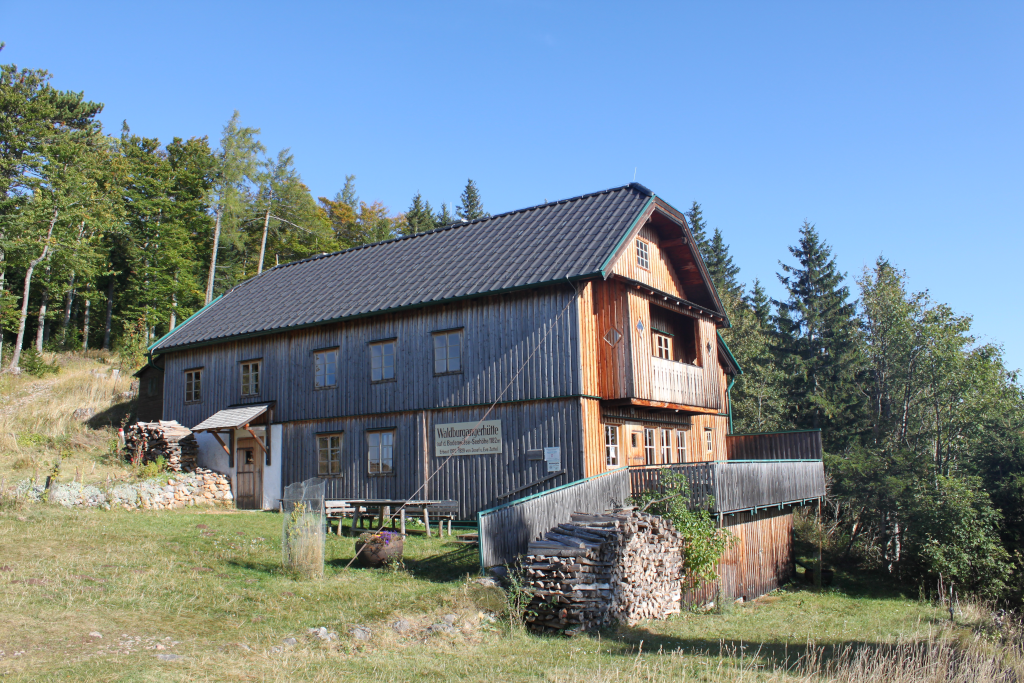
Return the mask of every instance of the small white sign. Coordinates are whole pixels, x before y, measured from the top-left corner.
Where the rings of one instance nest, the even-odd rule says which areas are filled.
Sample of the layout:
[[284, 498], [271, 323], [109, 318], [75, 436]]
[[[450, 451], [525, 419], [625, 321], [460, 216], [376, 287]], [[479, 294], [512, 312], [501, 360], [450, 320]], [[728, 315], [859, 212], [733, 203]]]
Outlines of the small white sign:
[[544, 447], [544, 455], [548, 473], [555, 472], [561, 470], [561, 464], [560, 447]]
[[502, 454], [502, 444], [501, 423], [499, 419], [490, 421], [443, 424], [435, 424], [435, 453], [437, 457], [445, 457], [453, 455]]

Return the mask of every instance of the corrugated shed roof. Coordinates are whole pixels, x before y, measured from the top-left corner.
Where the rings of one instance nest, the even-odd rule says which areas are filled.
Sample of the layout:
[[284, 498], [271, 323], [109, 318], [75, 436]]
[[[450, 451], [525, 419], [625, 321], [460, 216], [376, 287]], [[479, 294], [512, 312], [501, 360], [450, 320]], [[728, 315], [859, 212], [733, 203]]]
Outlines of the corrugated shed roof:
[[540, 285], [597, 273], [654, 194], [640, 184], [630, 185], [506, 213], [467, 223], [459, 223], [428, 232], [280, 265], [242, 283], [158, 342], [151, 350], [158, 353], [181, 347], [404, 308]]
[[212, 415], [199, 424], [193, 427], [193, 431], [232, 429], [240, 428], [249, 423], [268, 409], [269, 404], [257, 404], [259, 405], [246, 406], [224, 409]]

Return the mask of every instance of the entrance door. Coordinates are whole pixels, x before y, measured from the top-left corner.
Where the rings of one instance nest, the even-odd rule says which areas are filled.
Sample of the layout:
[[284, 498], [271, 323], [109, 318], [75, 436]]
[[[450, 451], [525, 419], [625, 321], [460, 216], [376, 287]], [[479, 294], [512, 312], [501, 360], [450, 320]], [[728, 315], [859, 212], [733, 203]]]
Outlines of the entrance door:
[[647, 464], [645, 459], [644, 444], [644, 430], [640, 425], [632, 424], [626, 424], [624, 430], [627, 436], [626, 448], [628, 453], [628, 465], [635, 466]]
[[240, 509], [262, 509], [263, 472], [263, 458], [258, 446], [252, 438], [237, 439], [236, 446], [236, 507]]

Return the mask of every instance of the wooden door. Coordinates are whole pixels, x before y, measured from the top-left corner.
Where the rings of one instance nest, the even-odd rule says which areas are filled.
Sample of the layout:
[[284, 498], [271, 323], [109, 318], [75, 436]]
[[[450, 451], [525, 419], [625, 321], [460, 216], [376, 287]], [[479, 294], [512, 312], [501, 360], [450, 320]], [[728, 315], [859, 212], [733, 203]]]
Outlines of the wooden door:
[[633, 466], [643, 465], [647, 464], [645, 459], [644, 444], [644, 431], [642, 426], [634, 424], [627, 424], [624, 428], [626, 438], [626, 442], [625, 446], [628, 460], [628, 465]]
[[262, 453], [254, 439], [250, 438], [237, 439], [236, 448], [236, 507], [240, 509], [262, 509], [263, 468], [263, 460]]

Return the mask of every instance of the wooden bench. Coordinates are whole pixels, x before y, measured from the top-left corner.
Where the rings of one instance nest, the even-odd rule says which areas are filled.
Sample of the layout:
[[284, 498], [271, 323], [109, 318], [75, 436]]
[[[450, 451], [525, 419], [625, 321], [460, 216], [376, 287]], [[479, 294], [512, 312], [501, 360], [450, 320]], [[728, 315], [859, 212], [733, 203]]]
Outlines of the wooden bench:
[[[438, 535], [443, 535], [447, 521], [447, 535], [452, 536], [451, 522], [458, 516], [459, 507], [457, 501], [411, 501], [403, 507], [403, 501], [379, 500], [326, 500], [325, 505], [325, 514], [328, 520], [338, 519], [337, 533], [341, 536], [344, 517], [351, 517], [353, 533], [357, 526], [361, 527], [365, 519], [379, 518], [378, 527], [383, 527], [386, 519], [391, 519], [391, 528], [395, 528], [396, 522], [400, 523], [400, 530], [403, 536], [406, 532], [406, 515], [421, 516], [423, 521], [427, 536], [431, 535], [431, 516], [438, 521]], [[391, 512], [397, 509], [397, 515]]]

